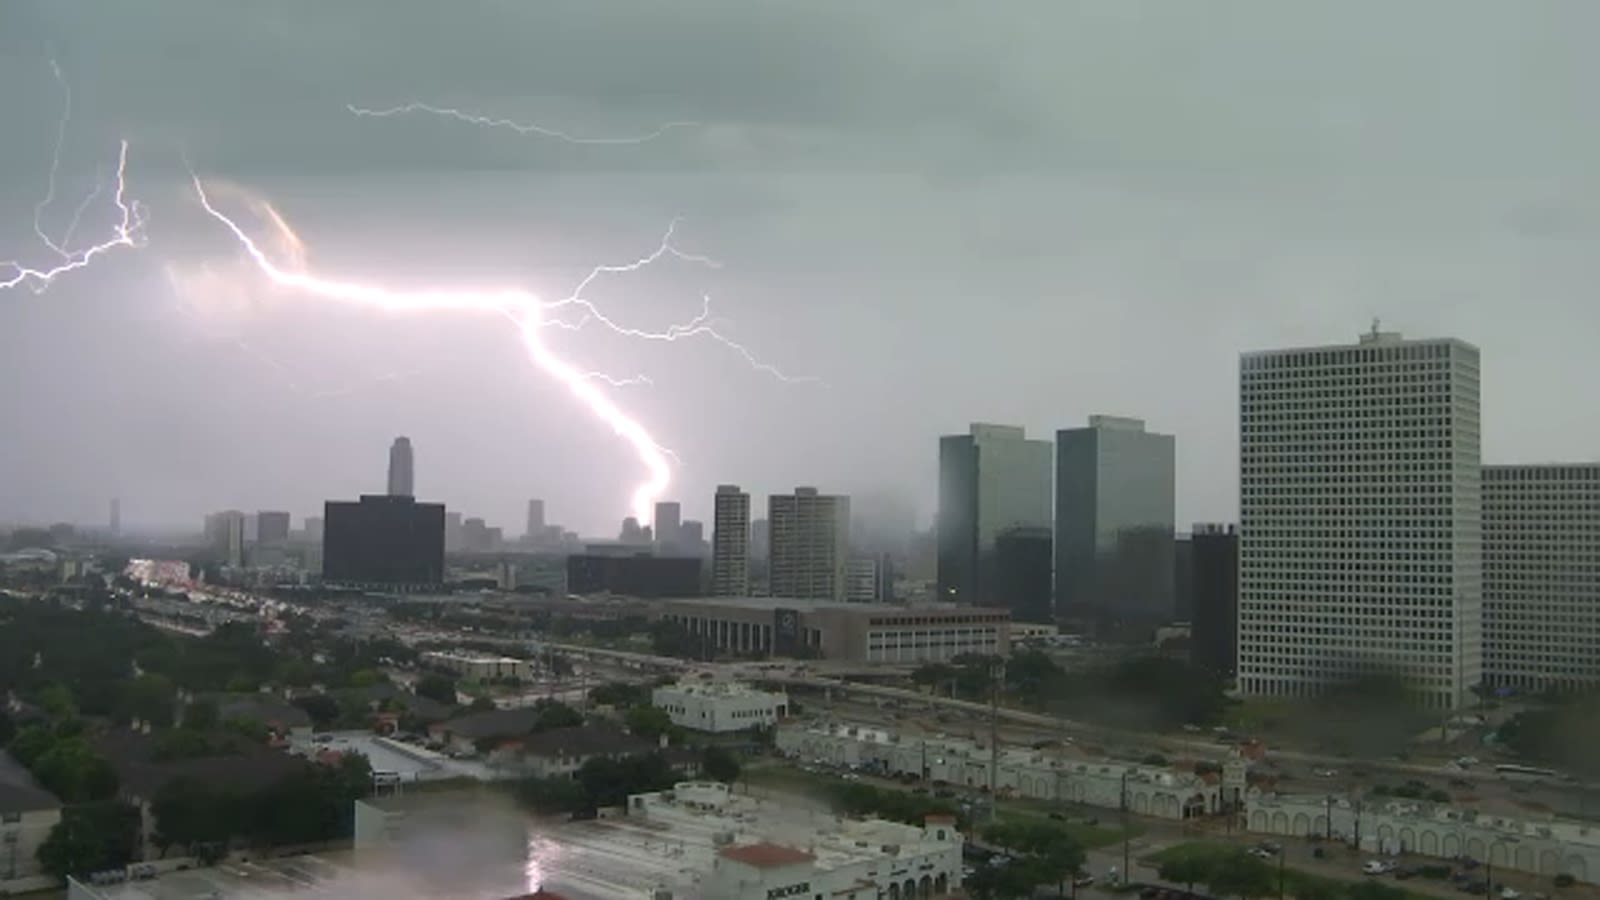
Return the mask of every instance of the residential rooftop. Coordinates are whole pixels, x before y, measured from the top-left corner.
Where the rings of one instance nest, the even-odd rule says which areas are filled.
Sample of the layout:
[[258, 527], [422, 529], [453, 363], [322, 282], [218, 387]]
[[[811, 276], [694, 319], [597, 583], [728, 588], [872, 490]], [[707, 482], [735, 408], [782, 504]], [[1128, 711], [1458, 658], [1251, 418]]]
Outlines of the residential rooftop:
[[0, 813], [12, 814], [44, 811], [59, 809], [62, 805], [58, 799], [35, 780], [31, 773], [5, 751], [0, 749]]

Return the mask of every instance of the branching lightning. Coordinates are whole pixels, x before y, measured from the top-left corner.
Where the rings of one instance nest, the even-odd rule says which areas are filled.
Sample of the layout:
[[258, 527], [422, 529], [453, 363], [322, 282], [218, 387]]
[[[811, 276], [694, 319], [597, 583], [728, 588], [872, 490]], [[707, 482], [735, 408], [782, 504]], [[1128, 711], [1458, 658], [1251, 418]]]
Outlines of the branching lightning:
[[[581, 291], [602, 275], [634, 272], [667, 255], [712, 266], [714, 261], [681, 252], [671, 245], [672, 228], [655, 251], [629, 264], [596, 267], [580, 282], [578, 290], [560, 300], [546, 301], [521, 288], [494, 289], [438, 288], [417, 290], [397, 289], [373, 282], [339, 279], [319, 275], [300, 264], [282, 266], [235, 220], [216, 206], [201, 177], [193, 176], [194, 191], [203, 209], [230, 232], [257, 269], [272, 283], [324, 300], [391, 313], [453, 312], [500, 316], [515, 325], [530, 360], [630, 445], [648, 473], [646, 479], [632, 492], [631, 511], [643, 523], [651, 520], [655, 503], [672, 481], [668, 460], [677, 456], [657, 442], [642, 423], [619, 407], [600, 387], [650, 383], [641, 376], [626, 379], [580, 369], [554, 353], [543, 338], [546, 327], [577, 330], [593, 322], [621, 336], [667, 342], [698, 336], [708, 337], [734, 350], [756, 367], [786, 381], [815, 380], [790, 377], [756, 358], [749, 350], [713, 328], [707, 310], [688, 323], [654, 331], [622, 326], [581, 295]], [[282, 232], [287, 244], [296, 248], [304, 246], [284, 220], [273, 212], [266, 216]], [[560, 318], [561, 310], [578, 310], [576, 322]]]
[[[628, 264], [596, 266], [567, 297], [548, 302], [521, 288], [489, 290], [454, 287], [419, 290], [397, 289], [373, 282], [339, 279], [316, 274], [307, 265], [304, 243], [270, 204], [246, 198], [247, 209], [276, 232], [278, 251], [270, 253], [221, 207], [224, 188], [215, 182], [210, 186], [191, 170], [193, 189], [204, 211], [229, 231], [252, 266], [272, 284], [327, 301], [389, 313], [454, 313], [496, 316], [513, 324], [531, 361], [630, 445], [647, 473], [631, 496], [631, 511], [642, 523], [651, 521], [654, 504], [671, 483], [673, 452], [658, 443], [643, 424], [612, 401], [605, 389], [654, 384], [644, 375], [624, 377], [582, 369], [556, 354], [545, 341], [546, 328], [577, 331], [594, 326], [636, 340], [671, 342], [694, 337], [708, 338], [727, 347], [756, 369], [789, 383], [819, 381], [809, 376], [789, 376], [718, 330], [707, 296], [697, 317], [656, 332], [619, 323], [583, 295], [601, 276], [634, 273], [668, 256], [717, 269], [715, 260], [681, 251], [672, 243], [678, 223], [674, 221], [654, 251]], [[115, 249], [143, 247], [146, 216], [142, 205], [127, 196], [128, 141], [121, 141], [112, 177], [98, 171], [94, 190], [78, 203], [60, 239], [53, 238], [43, 220], [57, 201], [61, 164], [72, 115], [73, 93], [59, 66], [52, 60], [51, 70], [65, 97], [44, 194], [33, 210], [34, 234], [56, 260], [41, 267], [17, 261], [0, 261], [0, 290], [23, 287], [42, 293], [60, 276], [88, 267], [95, 259]], [[426, 113], [482, 127], [506, 129], [582, 145], [627, 145], [651, 142], [676, 129], [695, 126], [693, 122], [670, 122], [649, 133], [622, 137], [593, 137], [417, 103], [385, 109], [348, 108], [353, 115], [382, 118]], [[117, 215], [109, 237], [74, 250], [74, 242], [83, 218], [108, 190]]]
[[64, 236], [58, 241], [50, 237], [42, 222], [46, 210], [55, 202], [61, 159], [71, 116], [72, 98], [70, 87], [57, 64], [51, 61], [52, 72], [63, 89], [66, 99], [59, 123], [44, 197], [34, 207], [34, 232], [44, 245], [57, 256], [57, 261], [45, 267], [33, 267], [16, 260], [0, 261], [0, 290], [26, 286], [36, 292], [44, 292], [57, 277], [86, 267], [97, 257], [120, 247], [135, 248], [143, 243], [144, 212], [139, 203], [126, 199], [127, 140], [121, 141], [115, 170], [113, 201], [119, 214], [110, 237], [77, 251], [70, 248], [82, 216], [103, 191], [104, 181], [98, 178], [95, 190], [77, 206]]
[[509, 130], [521, 135], [537, 135], [577, 145], [636, 145], [651, 142], [675, 130], [698, 127], [699, 123], [687, 121], [668, 122], [648, 133], [625, 136], [582, 136], [536, 124], [522, 123], [509, 119], [479, 115], [452, 108], [414, 102], [382, 109], [366, 108], [347, 103], [346, 110], [359, 117], [384, 118], [423, 114], [447, 118], [480, 127]]

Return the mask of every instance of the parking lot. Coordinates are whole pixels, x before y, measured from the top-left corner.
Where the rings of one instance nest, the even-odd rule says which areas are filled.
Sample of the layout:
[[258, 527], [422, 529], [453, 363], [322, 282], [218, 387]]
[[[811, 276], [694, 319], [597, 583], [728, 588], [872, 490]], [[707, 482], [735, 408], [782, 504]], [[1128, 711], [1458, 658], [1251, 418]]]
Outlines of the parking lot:
[[465, 777], [491, 780], [496, 774], [480, 761], [453, 759], [420, 746], [405, 744], [366, 732], [346, 731], [318, 734], [312, 737], [295, 741], [292, 747], [294, 752], [311, 755], [324, 750], [356, 752], [366, 756], [374, 772], [393, 772], [403, 782], [439, 780]]

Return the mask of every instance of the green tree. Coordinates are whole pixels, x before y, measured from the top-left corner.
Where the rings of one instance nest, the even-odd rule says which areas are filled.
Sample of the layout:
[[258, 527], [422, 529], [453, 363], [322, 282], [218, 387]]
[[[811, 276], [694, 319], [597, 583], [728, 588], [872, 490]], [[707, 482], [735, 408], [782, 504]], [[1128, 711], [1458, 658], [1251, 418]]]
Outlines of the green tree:
[[729, 783], [737, 781], [741, 772], [741, 767], [737, 758], [728, 749], [715, 745], [707, 745], [702, 752], [701, 773], [707, 777], [720, 782]]
[[610, 682], [591, 689], [588, 697], [594, 704], [621, 708], [650, 703], [650, 688], [647, 686], [631, 684], [624, 682]]
[[1217, 858], [1207, 878], [1207, 883], [1214, 893], [1224, 896], [1236, 896], [1244, 900], [1254, 900], [1275, 892], [1275, 874], [1271, 866], [1242, 850], [1235, 850], [1222, 855]]
[[199, 731], [206, 731], [216, 728], [220, 720], [220, 708], [216, 701], [209, 699], [199, 699], [188, 704], [183, 711], [183, 726], [188, 729]]
[[229, 838], [243, 831], [244, 820], [239, 814], [244, 808], [243, 798], [212, 790], [197, 779], [179, 778], [165, 784], [151, 801], [151, 811], [156, 821], [156, 830], [152, 840], [163, 855], [172, 847], [192, 848], [225, 845]]
[[54, 728], [34, 723], [20, 730], [7, 745], [7, 749], [11, 756], [25, 768], [32, 770], [38, 759], [53, 747], [59, 739]]
[[677, 781], [677, 774], [663, 756], [657, 753], [619, 759], [591, 758], [574, 775], [584, 791], [589, 808], [623, 805], [629, 795], [667, 789]]
[[147, 721], [155, 728], [165, 728], [171, 726], [175, 718], [176, 698], [176, 688], [171, 679], [165, 675], [154, 673], [146, 673], [126, 682], [118, 711], [121, 718]]
[[107, 761], [96, 753], [86, 740], [80, 737], [58, 740], [34, 761], [30, 769], [41, 784], [67, 804], [93, 803], [108, 800], [115, 796], [118, 788], [118, 777]]
[[62, 684], [54, 683], [45, 686], [38, 693], [35, 699], [36, 704], [50, 717], [59, 719], [72, 717], [78, 714], [78, 708], [72, 691]]
[[451, 706], [457, 705], [457, 685], [454, 679], [440, 674], [430, 673], [421, 677], [416, 684], [414, 690], [417, 696], [427, 698]]
[[58, 878], [91, 873], [124, 866], [137, 857], [141, 814], [137, 808], [125, 803], [101, 803], [68, 807], [63, 810], [61, 819], [38, 849], [37, 858], [44, 871]]
[[0, 708], [0, 748], [8, 745], [17, 733], [15, 721], [5, 709]]
[[532, 732], [541, 732], [559, 728], [575, 727], [583, 724], [584, 720], [580, 712], [567, 704], [551, 699], [542, 699], [535, 702], [534, 707], [538, 713]]
[[332, 726], [341, 717], [341, 709], [337, 700], [325, 694], [318, 693], [298, 696], [291, 702], [310, 717], [315, 728], [321, 730]]
[[567, 777], [548, 778], [524, 778], [513, 787], [513, 793], [518, 802], [534, 812], [544, 814], [576, 812], [585, 808], [589, 802], [583, 787], [577, 780]]
[[1196, 883], [1206, 882], [1210, 877], [1212, 869], [1211, 861], [1195, 852], [1167, 859], [1160, 864], [1157, 875], [1164, 881], [1185, 885], [1188, 892], [1192, 894]]
[[624, 722], [631, 733], [648, 740], [654, 740], [665, 734], [670, 734], [674, 728], [670, 716], [666, 711], [654, 706], [636, 705], [628, 709], [624, 714]]
[[1063, 891], [1067, 881], [1075, 876], [1086, 860], [1085, 851], [1064, 828], [1053, 823], [1037, 822], [1008, 822], [989, 826], [983, 833], [986, 839], [1013, 852], [1015, 859], [1010, 865], [1020, 866], [1016, 877], [1025, 876], [1033, 880], [1032, 884], [1055, 884]]

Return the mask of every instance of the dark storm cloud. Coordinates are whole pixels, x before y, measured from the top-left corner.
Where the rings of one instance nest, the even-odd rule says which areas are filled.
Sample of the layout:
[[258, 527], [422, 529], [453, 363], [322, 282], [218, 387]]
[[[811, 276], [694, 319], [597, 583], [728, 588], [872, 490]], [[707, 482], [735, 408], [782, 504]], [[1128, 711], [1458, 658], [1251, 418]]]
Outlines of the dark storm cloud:
[[[222, 168], [247, 174], [336, 175], [354, 170], [589, 169], [760, 166], [762, 145], [820, 147], [830, 161], [881, 163], [886, 146], [929, 129], [971, 130], [1027, 121], [1022, 110], [1008, 110], [1005, 87], [963, 53], [943, 54], [916, 42], [916, 30], [864, 5], [719, 2], [640, 2], [437, 3], [420, 0], [362, 0], [247, 3], [236, 0], [171, 0], [155, 5], [26, 1], [14, 15], [13, 34], [33, 32], [32, 56], [54, 55], [82, 85], [84, 115], [185, 145]], [[749, 137], [753, 158], [730, 158], [693, 131], [659, 141], [648, 155], [515, 139], [506, 133], [465, 134], [459, 124], [420, 118], [377, 123], [352, 119], [344, 106], [389, 107], [416, 100], [597, 135], [646, 133], [665, 121], [694, 121]]]
[[[107, 497], [121, 493], [128, 521], [187, 521], [219, 506], [313, 508], [320, 499], [375, 487], [390, 437], [407, 432], [417, 444], [419, 489], [512, 526], [525, 496], [545, 496], [554, 519], [611, 532], [639, 468], [613, 437], [525, 365], [513, 340], [482, 322], [392, 320], [275, 298], [209, 297], [199, 316], [176, 301], [163, 266], [231, 265], [237, 252], [183, 191], [180, 148], [205, 172], [263, 191], [301, 228], [320, 267], [407, 284], [516, 281], [555, 294], [597, 262], [636, 258], [674, 215], [687, 216], [682, 242], [727, 264], [715, 272], [681, 264], [595, 287], [608, 309], [656, 328], [693, 314], [708, 291], [731, 332], [786, 369], [825, 376], [829, 389], [792, 388], [753, 375], [714, 344], [639, 346], [584, 333], [561, 343], [584, 366], [651, 375], [659, 386], [617, 395], [684, 459], [674, 494], [702, 518], [715, 483], [736, 480], [760, 494], [802, 484], [911, 491], [931, 513], [935, 435], [974, 420], [1016, 422], [1042, 434], [1100, 412], [1135, 415], [1179, 436], [1181, 518], [1231, 518], [1235, 504], [1236, 355], [1241, 349], [1348, 340], [1375, 316], [1411, 334], [1455, 334], [1484, 346], [1486, 453], [1500, 459], [1594, 457], [1600, 433], [1550, 386], [1588, 386], [1600, 266], [1600, 127], [1591, 87], [1600, 82], [1600, 5], [1590, 0], [1357, 0], [1319, 5], [1266, 0], [1017, 0], [928, 4], [901, 0], [541, 0], [486, 2], [399, 0], [0, 0], [0, 259], [39, 250], [27, 221], [43, 189], [61, 96], [47, 63], [58, 59], [75, 92], [60, 197], [46, 217], [58, 229], [122, 135], [134, 141], [131, 188], [152, 210], [150, 243], [36, 296], [0, 293], [0, 518], [100, 517]], [[674, 119], [704, 123], [641, 146], [579, 147], [431, 118], [357, 119], [344, 106], [386, 107], [415, 100], [592, 135], [640, 134]]]

